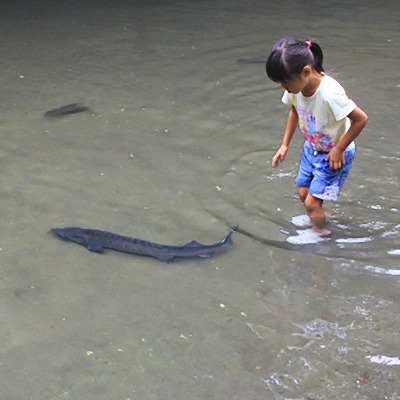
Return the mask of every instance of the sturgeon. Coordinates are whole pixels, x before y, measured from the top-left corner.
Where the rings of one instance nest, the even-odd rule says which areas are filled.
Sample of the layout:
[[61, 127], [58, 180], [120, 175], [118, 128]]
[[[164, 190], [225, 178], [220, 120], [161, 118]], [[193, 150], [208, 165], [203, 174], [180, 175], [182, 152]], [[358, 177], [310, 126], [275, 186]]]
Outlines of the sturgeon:
[[98, 253], [103, 253], [106, 248], [122, 252], [146, 256], [154, 257], [163, 262], [172, 263], [175, 257], [212, 257], [217, 249], [233, 243], [231, 236], [239, 228], [235, 225], [221, 241], [208, 245], [193, 241], [180, 246], [166, 245], [155, 243], [140, 239], [121, 235], [111, 232], [77, 227], [53, 228], [50, 231], [63, 239], [72, 241], [84, 246], [90, 251]]
[[80, 103], [70, 103], [72, 104], [65, 105], [45, 112], [43, 116], [49, 118], [55, 117], [59, 117], [68, 114], [73, 114], [85, 111], [90, 111], [90, 109], [84, 105]]

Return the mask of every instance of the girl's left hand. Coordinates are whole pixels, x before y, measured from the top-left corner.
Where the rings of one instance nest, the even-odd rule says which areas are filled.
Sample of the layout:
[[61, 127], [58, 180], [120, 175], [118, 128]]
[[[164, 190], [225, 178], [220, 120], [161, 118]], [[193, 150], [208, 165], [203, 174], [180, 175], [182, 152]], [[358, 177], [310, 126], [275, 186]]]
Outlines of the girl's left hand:
[[345, 164], [345, 160], [344, 153], [342, 150], [338, 149], [335, 147], [333, 147], [326, 158], [327, 161], [329, 161], [329, 165], [331, 170], [336, 170], [342, 168]]

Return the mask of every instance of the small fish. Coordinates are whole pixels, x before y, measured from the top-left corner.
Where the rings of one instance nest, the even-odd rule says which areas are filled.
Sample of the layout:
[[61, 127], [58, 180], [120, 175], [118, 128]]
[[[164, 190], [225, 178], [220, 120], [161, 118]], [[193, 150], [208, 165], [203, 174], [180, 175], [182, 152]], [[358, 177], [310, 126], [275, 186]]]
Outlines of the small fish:
[[62, 238], [66, 240], [70, 240], [84, 246], [90, 251], [98, 253], [103, 253], [106, 248], [118, 251], [146, 256], [154, 257], [163, 262], [170, 263], [177, 257], [212, 257], [215, 251], [224, 245], [233, 243], [231, 237], [238, 227], [238, 225], [230, 230], [228, 234], [219, 242], [210, 245], [206, 245], [193, 241], [181, 246], [163, 245], [136, 238], [124, 236], [110, 232], [92, 229], [86, 229], [78, 227], [56, 228], [52, 228], [50, 231]]
[[48, 111], [43, 114], [44, 117], [59, 117], [63, 116], [67, 114], [74, 114], [80, 112], [86, 111], [90, 111], [90, 109], [82, 104], [80, 103], [72, 103], [67, 105], [56, 108]]

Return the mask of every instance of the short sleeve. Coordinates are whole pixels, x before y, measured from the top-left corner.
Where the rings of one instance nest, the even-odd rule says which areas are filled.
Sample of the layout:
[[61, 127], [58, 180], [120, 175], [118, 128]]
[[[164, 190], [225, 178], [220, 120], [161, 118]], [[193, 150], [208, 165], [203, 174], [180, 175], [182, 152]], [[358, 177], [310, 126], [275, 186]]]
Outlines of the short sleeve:
[[296, 102], [296, 98], [294, 94], [290, 93], [289, 92], [285, 90], [283, 95], [281, 99], [284, 104], [291, 106], [295, 106]]
[[350, 99], [349, 99], [345, 93], [334, 93], [329, 95], [330, 96], [326, 100], [336, 120], [339, 121], [346, 117], [356, 108], [356, 104]]

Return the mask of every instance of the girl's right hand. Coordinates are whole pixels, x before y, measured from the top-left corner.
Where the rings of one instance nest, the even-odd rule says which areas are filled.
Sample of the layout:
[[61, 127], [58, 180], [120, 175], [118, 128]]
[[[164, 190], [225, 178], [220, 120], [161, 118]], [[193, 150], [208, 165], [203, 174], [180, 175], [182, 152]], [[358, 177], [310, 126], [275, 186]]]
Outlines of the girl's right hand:
[[279, 164], [279, 163], [284, 161], [287, 153], [288, 151], [288, 146], [284, 145], [281, 145], [280, 147], [273, 158], [271, 163], [273, 168], [277, 167]]

